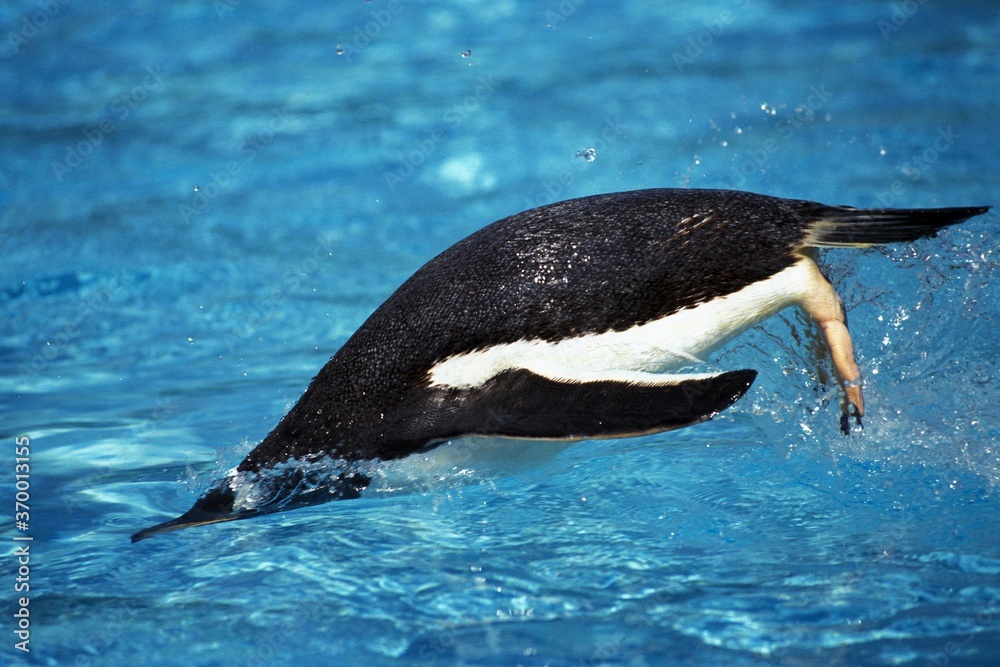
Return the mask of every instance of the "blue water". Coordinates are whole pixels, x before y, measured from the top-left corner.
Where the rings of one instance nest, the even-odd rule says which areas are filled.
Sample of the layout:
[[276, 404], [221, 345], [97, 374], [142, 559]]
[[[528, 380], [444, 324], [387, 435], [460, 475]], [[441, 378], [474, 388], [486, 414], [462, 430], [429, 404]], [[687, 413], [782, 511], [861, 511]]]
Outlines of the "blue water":
[[[837, 433], [837, 402], [802, 317], [790, 311], [745, 334], [711, 358], [713, 369], [757, 368], [762, 373], [747, 397], [713, 422], [665, 435], [563, 446], [456, 442], [428, 456], [388, 465], [365, 498], [128, 543], [133, 531], [177, 515], [267, 433], [329, 357], [399, 283], [438, 251], [490, 221], [538, 204], [588, 194], [651, 187], [726, 187], [856, 206], [1000, 205], [1000, 16], [993, 1], [940, 3], [646, 2], [349, 2], [327, 3], [171, 2], [65, 3], [30, 0], [0, 7], [0, 404], [2, 408], [4, 554], [0, 662], [52, 665], [994, 665], [1000, 655], [1000, 259], [996, 211], [916, 244], [867, 251], [828, 251], [823, 259], [847, 306], [869, 402], [865, 433], [845, 438]], [[30, 655], [15, 648], [15, 536], [30, 536]], [[15, 437], [30, 437], [30, 526], [18, 532], [13, 517]]]

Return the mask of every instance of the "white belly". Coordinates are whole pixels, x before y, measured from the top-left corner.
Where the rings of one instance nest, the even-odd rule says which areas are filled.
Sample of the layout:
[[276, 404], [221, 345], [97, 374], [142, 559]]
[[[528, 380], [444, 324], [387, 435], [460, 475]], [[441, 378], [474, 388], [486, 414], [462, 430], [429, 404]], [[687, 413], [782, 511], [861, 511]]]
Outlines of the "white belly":
[[[663, 318], [622, 331], [583, 335], [556, 342], [528, 340], [498, 345], [448, 358], [435, 365], [429, 373], [432, 385], [459, 388], [477, 387], [508, 368], [523, 368], [552, 379], [574, 381], [619, 380], [644, 383], [661, 384], [673, 378], [661, 374], [695, 362], [702, 362], [701, 355], [726, 342], [754, 324], [803, 299], [816, 280], [825, 281], [814, 262], [804, 257], [797, 263], [767, 279], [750, 285], [732, 294], [676, 312]], [[684, 375], [676, 379], [689, 379], [696, 376]]]

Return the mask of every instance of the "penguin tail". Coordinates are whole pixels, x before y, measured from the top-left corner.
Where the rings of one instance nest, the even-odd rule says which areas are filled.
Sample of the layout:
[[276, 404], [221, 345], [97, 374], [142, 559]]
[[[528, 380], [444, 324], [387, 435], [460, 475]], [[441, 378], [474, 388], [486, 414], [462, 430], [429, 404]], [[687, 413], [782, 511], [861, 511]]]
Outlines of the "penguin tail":
[[859, 209], [847, 207], [836, 207], [819, 206], [808, 213], [812, 221], [807, 227], [804, 245], [823, 247], [865, 247], [896, 242], [905, 242], [935, 235], [942, 228], [962, 222], [970, 218], [983, 214], [990, 210], [990, 206], [923, 209]]

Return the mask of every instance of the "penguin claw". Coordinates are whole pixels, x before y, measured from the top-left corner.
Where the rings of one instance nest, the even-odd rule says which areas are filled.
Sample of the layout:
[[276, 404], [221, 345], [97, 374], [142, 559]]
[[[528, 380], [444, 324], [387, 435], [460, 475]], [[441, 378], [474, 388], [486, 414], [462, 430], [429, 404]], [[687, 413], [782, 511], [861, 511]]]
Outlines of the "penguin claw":
[[[854, 403], [848, 403], [845, 408], [841, 416], [840, 425], [840, 429], [843, 434], [849, 436], [854, 431], [863, 431], [862, 415]], [[853, 428], [849, 421], [853, 415], [855, 422]]]

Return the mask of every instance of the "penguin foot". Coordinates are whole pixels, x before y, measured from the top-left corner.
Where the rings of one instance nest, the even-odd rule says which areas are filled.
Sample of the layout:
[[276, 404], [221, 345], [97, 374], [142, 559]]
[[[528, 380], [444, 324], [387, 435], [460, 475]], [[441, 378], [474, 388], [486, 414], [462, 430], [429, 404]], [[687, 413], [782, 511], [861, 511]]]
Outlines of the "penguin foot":
[[[862, 414], [853, 402], [849, 402], [846, 406], [841, 416], [840, 425], [842, 434], [850, 436], [853, 431], [863, 431]], [[854, 417], [855, 423], [853, 427], [850, 422], [850, 417]]]

